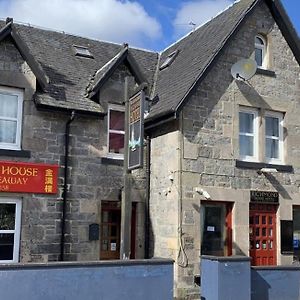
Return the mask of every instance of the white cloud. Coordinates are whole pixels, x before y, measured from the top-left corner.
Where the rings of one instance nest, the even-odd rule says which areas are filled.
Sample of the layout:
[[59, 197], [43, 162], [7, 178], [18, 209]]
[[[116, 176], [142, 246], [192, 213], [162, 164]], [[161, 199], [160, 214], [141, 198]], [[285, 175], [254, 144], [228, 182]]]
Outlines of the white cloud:
[[227, 7], [233, 3], [233, 0], [197, 0], [195, 1], [185, 2], [177, 13], [176, 17], [173, 23], [174, 29], [175, 38], [182, 36], [194, 28], [190, 25], [191, 22], [199, 26], [209, 20]]
[[150, 16], [139, 3], [126, 0], [12, 0], [4, 3], [0, 0], [0, 5], [1, 19], [8, 16], [13, 17], [16, 22], [19, 21], [48, 28], [93, 38], [120, 43], [127, 42], [132, 46], [136, 46], [140, 47], [147, 45], [147, 41], [154, 41], [161, 38], [162, 30], [160, 25], [157, 20]]

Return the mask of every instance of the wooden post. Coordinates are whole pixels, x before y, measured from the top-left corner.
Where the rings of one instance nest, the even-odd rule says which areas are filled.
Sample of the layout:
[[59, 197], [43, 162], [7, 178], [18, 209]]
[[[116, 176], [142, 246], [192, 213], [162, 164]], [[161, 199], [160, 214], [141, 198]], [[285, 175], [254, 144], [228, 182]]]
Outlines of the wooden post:
[[128, 170], [128, 154], [129, 132], [128, 128], [129, 120], [129, 99], [130, 83], [132, 83], [133, 79], [132, 77], [126, 77], [125, 80], [125, 129], [124, 152], [124, 165], [123, 169], [124, 179], [124, 188], [122, 193], [121, 216], [121, 234], [120, 255], [120, 259], [130, 259], [131, 241], [131, 215], [132, 211], [131, 192], [132, 187], [131, 184], [131, 171]]

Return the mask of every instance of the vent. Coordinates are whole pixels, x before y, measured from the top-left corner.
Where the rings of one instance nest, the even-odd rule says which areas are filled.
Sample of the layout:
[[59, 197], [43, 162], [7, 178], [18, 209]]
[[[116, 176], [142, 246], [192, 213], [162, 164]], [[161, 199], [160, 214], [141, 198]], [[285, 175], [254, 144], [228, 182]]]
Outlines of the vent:
[[94, 58], [93, 56], [87, 47], [77, 45], [73, 45], [74, 50], [75, 52], [75, 56], [77, 56], [89, 58]]
[[166, 68], [172, 64], [176, 57], [179, 52], [179, 50], [177, 50], [168, 55], [164, 62], [161, 65], [159, 69], [160, 70], [162, 70]]

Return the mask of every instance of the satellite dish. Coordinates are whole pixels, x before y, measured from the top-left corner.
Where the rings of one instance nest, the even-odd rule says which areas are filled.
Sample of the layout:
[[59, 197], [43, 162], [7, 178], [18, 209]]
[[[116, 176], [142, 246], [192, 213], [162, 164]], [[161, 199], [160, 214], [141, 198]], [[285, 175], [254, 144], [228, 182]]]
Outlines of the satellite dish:
[[255, 60], [251, 59], [242, 59], [237, 62], [231, 67], [231, 74], [235, 80], [236, 79], [246, 81], [253, 77], [256, 72], [257, 68], [257, 64]]

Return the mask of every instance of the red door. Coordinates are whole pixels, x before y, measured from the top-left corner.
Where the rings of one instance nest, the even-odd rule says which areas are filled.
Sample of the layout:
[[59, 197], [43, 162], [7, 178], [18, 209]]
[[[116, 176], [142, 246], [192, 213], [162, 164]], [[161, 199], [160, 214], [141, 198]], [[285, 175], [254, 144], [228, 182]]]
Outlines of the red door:
[[276, 217], [277, 205], [271, 204], [261, 204], [251, 203], [250, 206], [249, 218], [250, 250], [250, 255], [252, 259], [252, 265], [258, 266], [271, 265], [276, 265]]

